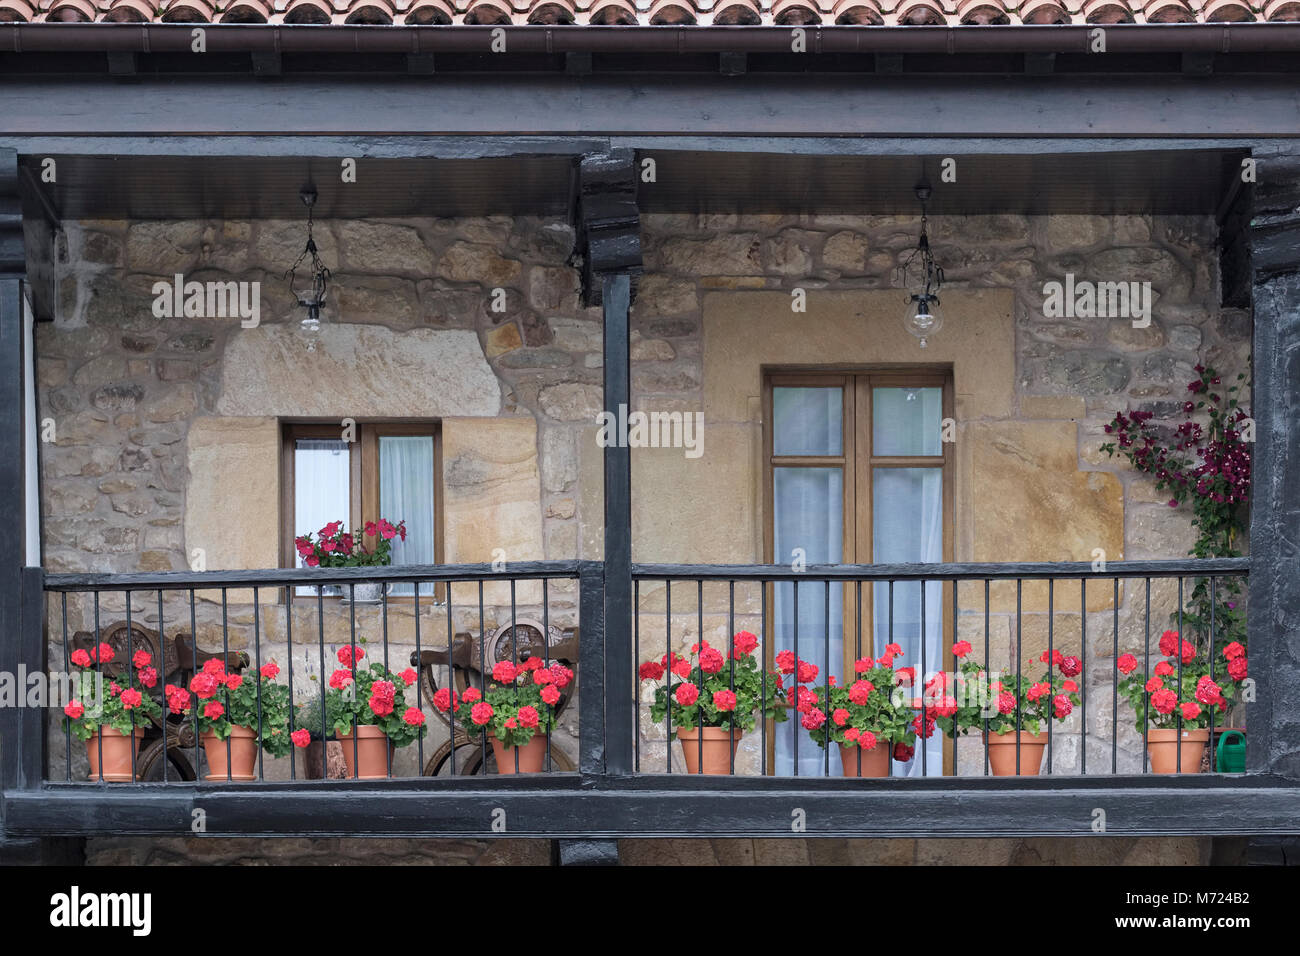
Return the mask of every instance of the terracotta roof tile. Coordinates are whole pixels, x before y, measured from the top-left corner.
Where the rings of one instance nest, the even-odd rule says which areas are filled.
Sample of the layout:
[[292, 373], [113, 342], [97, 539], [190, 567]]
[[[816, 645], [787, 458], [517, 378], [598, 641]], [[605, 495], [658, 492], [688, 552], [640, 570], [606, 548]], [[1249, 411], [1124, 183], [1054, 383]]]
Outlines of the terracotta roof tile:
[[426, 25], [733, 25], [830, 26], [837, 24], [881, 26], [945, 26], [1152, 23], [1300, 22], [1300, 0], [0, 0], [0, 22], [117, 22]]

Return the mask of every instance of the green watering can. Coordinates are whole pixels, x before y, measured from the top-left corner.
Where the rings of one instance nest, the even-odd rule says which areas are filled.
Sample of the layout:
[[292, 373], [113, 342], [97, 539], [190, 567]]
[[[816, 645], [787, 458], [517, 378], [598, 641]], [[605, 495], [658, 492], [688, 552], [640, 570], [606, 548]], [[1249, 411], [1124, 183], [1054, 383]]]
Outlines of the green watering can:
[[1222, 773], [1245, 773], [1246, 741], [1244, 733], [1234, 730], [1224, 732], [1219, 735], [1216, 753], [1216, 769]]

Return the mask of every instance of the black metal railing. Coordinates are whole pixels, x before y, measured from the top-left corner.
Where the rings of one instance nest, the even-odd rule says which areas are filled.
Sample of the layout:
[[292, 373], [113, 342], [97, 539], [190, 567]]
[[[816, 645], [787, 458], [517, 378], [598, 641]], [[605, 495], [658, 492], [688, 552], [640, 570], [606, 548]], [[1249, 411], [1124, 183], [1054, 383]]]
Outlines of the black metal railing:
[[[289, 733], [311, 728], [312, 761], [295, 747], [282, 759], [258, 753], [256, 781], [270, 782], [327, 776], [330, 747], [323, 689], [337, 647], [364, 646], [390, 666], [415, 668], [413, 701], [432, 731], [387, 761], [386, 778], [474, 776], [492, 772], [494, 759], [486, 732], [471, 737], [432, 702], [439, 689], [483, 688], [495, 662], [564, 653], [587, 691], [565, 696], [578, 707], [577, 736], [547, 731], [545, 771], [603, 774], [608, 753], [622, 745], [609, 728], [628, 727], [632, 774], [681, 774], [685, 755], [671, 713], [651, 721], [640, 683], [626, 696], [604, 681], [621, 643], [636, 661], [668, 659], [704, 639], [725, 651], [734, 691], [734, 636], [745, 630], [757, 636], [764, 699], [782, 677], [771, 670], [779, 650], [818, 661], [820, 700], [827, 700], [833, 682], [850, 679], [845, 663], [901, 641], [914, 651], [917, 729], [928, 727], [935, 703], [921, 688], [951, 665], [950, 647], [966, 639], [989, 670], [1000, 664], [1020, 682], [1027, 650], [1078, 660], [1076, 717], [1058, 729], [1048, 719], [1042, 772], [1055, 775], [1148, 774], [1147, 735], [1125, 737], [1115, 664], [1123, 651], [1140, 649], [1148, 673], [1162, 615], [1182, 634], [1188, 594], [1208, 594], [1209, 620], [1195, 623], [1217, 641], [1224, 588], [1248, 574], [1247, 559], [1232, 560], [1121, 562], [1104, 567], [1078, 563], [809, 566], [634, 565], [632, 615], [626, 637], [602, 618], [606, 568], [593, 562], [539, 562], [513, 565], [200, 572], [150, 575], [57, 574], [44, 576], [48, 661], [71, 671], [75, 652], [113, 639], [128, 660], [143, 642], [160, 665], [154, 693], [164, 713], [132, 760], [131, 779], [139, 783], [202, 780], [197, 707], [182, 721], [169, 713], [161, 685], [168, 675], [183, 687], [214, 657], [229, 671], [256, 674], [275, 658], [291, 698]], [[830, 752], [804, 737], [793, 701], [785, 724], [759, 719], [750, 734], [728, 723], [728, 776], [839, 776]], [[919, 737], [913, 761], [889, 760], [890, 776], [989, 776], [986, 734], [952, 735], [944, 745]], [[46, 780], [85, 781], [75, 740], [63, 729], [61, 759], [47, 753]], [[374, 605], [356, 600], [357, 586], [382, 585]], [[122, 657], [114, 667], [93, 666], [110, 684]], [[1017, 737], [1016, 772], [1034, 772], [1023, 766]], [[400, 598], [388, 592], [395, 585], [411, 592]], [[257, 736], [263, 733], [259, 692]], [[703, 734], [691, 744], [703, 753]]]
[[[471, 737], [434, 698], [441, 688], [458, 695], [471, 686], [481, 692], [497, 661], [567, 661], [580, 671], [580, 588], [599, 590], [599, 579], [583, 578], [578, 562], [529, 562], [502, 569], [479, 565], [136, 574], [58, 574], [45, 576], [47, 658], [68, 673], [90, 673], [112, 694], [118, 679], [132, 687], [131, 663], [143, 649], [154, 672], [144, 687], [137, 670], [133, 684], [159, 704], [161, 718], [131, 716], [131, 728], [147, 734], [139, 746], [130, 747], [129, 783], [204, 781], [197, 695], [190, 693], [188, 711], [182, 718], [169, 709], [169, 685], [188, 690], [204, 668], [256, 682], [256, 741], [265, 738], [262, 667], [276, 663], [267, 693], [288, 692], [287, 735], [306, 731], [319, 766], [311, 766], [303, 747], [293, 746], [279, 759], [258, 746], [255, 777], [259, 783], [329, 776], [332, 731], [325, 693], [332, 667], [355, 690], [358, 661], [364, 653], [402, 681], [406, 704], [415, 708], [427, 729], [403, 752], [389, 749], [384, 777], [452, 777], [518, 770], [519, 749], [510, 748], [515, 767], [497, 769], [486, 729]], [[63, 743], [62, 760], [46, 755], [46, 780], [106, 783], [102, 736], [96, 734], [85, 757], [98, 771], [82, 772], [78, 743], [67, 726], [50, 737]], [[547, 726], [543, 772], [561, 773], [577, 769], [569, 754], [580, 742], [560, 743]], [[338, 751], [358, 778], [360, 737], [353, 716], [348, 753]], [[232, 737], [225, 738], [225, 774], [207, 774], [207, 781], [232, 783]], [[558, 717], [573, 697], [576, 686], [567, 686], [554, 708]], [[225, 684], [212, 699], [228, 706], [230, 687]], [[370, 600], [357, 597], [366, 584], [377, 588]], [[96, 651], [108, 643], [112, 656]]]
[[[1140, 714], [1127, 714], [1115, 665], [1123, 653], [1133, 652], [1151, 673], [1153, 633], [1194, 623], [1208, 645], [1211, 680], [1226, 664], [1218, 659], [1226, 625], [1240, 630], [1243, 644], [1247, 559], [1120, 562], [1103, 565], [1083, 563], [961, 564], [790, 567], [634, 565], [633, 660], [664, 664], [708, 639], [726, 655], [728, 687], [735, 692], [735, 635], [745, 629], [758, 636], [763, 699], [784, 676], [771, 670], [778, 651], [815, 660], [820, 676], [819, 701], [828, 701], [833, 683], [853, 679], [845, 664], [903, 640], [916, 651], [906, 662], [916, 670], [913, 701], [918, 731], [932, 725], [937, 703], [926, 687], [940, 674], [953, 686], [951, 648], [962, 639], [991, 672], [999, 660], [1020, 687], [1028, 648], [1052, 661], [1067, 654], [1079, 702], [1067, 731], [1046, 720], [1043, 774], [1148, 774], [1149, 694]], [[754, 731], [743, 734], [734, 715], [728, 720], [729, 774], [838, 777], [830, 746], [821, 749], [804, 735], [792, 700], [788, 723], [759, 720]], [[682, 773], [686, 747], [697, 748], [695, 773], [703, 774], [704, 734], [677, 743], [671, 705], [654, 721], [648, 712], [652, 691], [676, 686], [669, 672], [660, 681], [651, 677], [637, 690], [634, 767], [638, 773]], [[915, 760], [887, 762], [889, 776], [989, 776], [988, 719], [982, 735], [954, 733], [940, 746], [918, 734]], [[1015, 741], [1015, 775], [1039, 773], [1028, 765], [1018, 732]], [[1121, 722], [1129, 718], [1144, 728], [1122, 748]], [[1209, 614], [1192, 615], [1186, 605], [1194, 593]], [[1022, 702], [1016, 694], [1015, 727], [1022, 729]], [[1214, 707], [1209, 707], [1211, 745], [1217, 729]], [[1175, 773], [1184, 769], [1181, 747], [1175, 747]], [[1181, 685], [1183, 656], [1180, 652], [1173, 678]], [[1002, 628], [1002, 652], [993, 636], [995, 620]], [[1183, 717], [1175, 708], [1174, 725], [1181, 740]]]

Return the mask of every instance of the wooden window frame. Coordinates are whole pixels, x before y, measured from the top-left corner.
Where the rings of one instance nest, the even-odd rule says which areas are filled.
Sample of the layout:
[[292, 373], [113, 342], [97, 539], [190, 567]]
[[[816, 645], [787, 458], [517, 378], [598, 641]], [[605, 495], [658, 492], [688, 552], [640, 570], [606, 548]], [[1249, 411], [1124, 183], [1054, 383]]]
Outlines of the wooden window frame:
[[[442, 437], [440, 421], [435, 420], [386, 420], [358, 422], [356, 439], [349, 443], [349, 527], [357, 530], [380, 516], [378, 439], [389, 436], [431, 436], [433, 440], [434, 547], [436, 564], [444, 564], [444, 499], [442, 477]], [[337, 423], [301, 422], [283, 422], [281, 429], [281, 566], [289, 568], [297, 567], [297, 553], [294, 546], [295, 480], [294, 457], [296, 440], [302, 438], [340, 439], [342, 431]], [[432, 598], [435, 604], [445, 601], [445, 584], [436, 584]], [[389, 596], [389, 603], [414, 603], [414, 595]], [[337, 596], [325, 600], [341, 601]]]
[[[762, 368], [764, 555], [766, 563], [782, 563], [789, 558], [775, 556], [775, 468], [780, 467], [839, 467], [843, 470], [842, 563], [871, 564], [873, 559], [872, 469], [879, 467], [932, 467], [942, 470], [942, 561], [954, 561], [954, 443], [943, 442], [940, 456], [884, 456], [873, 453], [872, 387], [941, 387], [941, 419], [955, 419], [953, 376], [951, 366], [888, 366], [795, 368], [769, 367]], [[835, 387], [841, 389], [843, 430], [840, 455], [776, 455], [774, 450], [773, 389], [779, 387]], [[842, 632], [844, 636], [842, 675], [851, 673], [860, 634], [861, 652], [875, 657], [872, 585], [862, 585], [862, 608], [856, 607], [856, 584], [844, 584]], [[941, 585], [941, 645], [943, 658], [939, 665], [950, 671], [954, 665], [951, 647], [955, 624], [952, 615], [952, 582]], [[952, 741], [944, 740], [944, 774], [954, 773]], [[765, 633], [775, 634], [775, 600], [769, 602]], [[768, 767], [775, 767], [775, 731], [768, 733]], [[768, 667], [777, 649], [769, 641], [766, 652]], [[909, 662], [920, 671], [920, 661]], [[937, 664], [926, 661], [932, 671]]]

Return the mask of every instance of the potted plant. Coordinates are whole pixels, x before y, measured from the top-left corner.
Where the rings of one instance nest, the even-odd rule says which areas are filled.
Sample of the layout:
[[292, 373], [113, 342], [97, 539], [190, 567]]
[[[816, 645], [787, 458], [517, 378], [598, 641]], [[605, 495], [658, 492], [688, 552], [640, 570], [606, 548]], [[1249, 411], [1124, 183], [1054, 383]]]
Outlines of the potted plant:
[[730, 667], [723, 651], [712, 647], [706, 639], [690, 647], [690, 658], [670, 652], [659, 659], [641, 663], [638, 674], [642, 681], [667, 681], [655, 688], [650, 717], [657, 723], [668, 717], [681, 743], [688, 773], [729, 774], [740, 738], [755, 727], [758, 712], [775, 721], [785, 721], [785, 693], [780, 675], [770, 671], [766, 678], [766, 700], [764, 694], [764, 674], [755, 655], [759, 640], [751, 633], [743, 630], [732, 637]]
[[979, 728], [985, 734], [990, 771], [995, 776], [1038, 775], [1047, 741], [1046, 725], [1050, 720], [1064, 721], [1081, 702], [1075, 679], [1083, 671], [1080, 659], [1055, 650], [1027, 663], [1030, 668], [1042, 663], [1046, 669], [1036, 678], [1029, 675], [1003, 675], [992, 681], [986, 667], [970, 658], [971, 643], [963, 640], [952, 646], [958, 665], [955, 674], [937, 673], [924, 685], [925, 721], [922, 729], [922, 716], [918, 714], [913, 725], [929, 739], [936, 726], [951, 737]]
[[152, 666], [151, 655], [145, 650], [136, 650], [123, 673], [104, 675], [102, 666], [114, 660], [115, 652], [108, 643], [100, 643], [97, 648], [75, 650], [69, 659], [76, 669], [71, 676], [72, 698], [64, 708], [64, 729], [86, 743], [90, 769], [89, 778], [110, 782], [132, 781], [135, 755], [144, 733], [144, 726], [161, 718], [161, 706], [151, 693], [158, 680], [157, 670]]
[[169, 710], [174, 714], [192, 714], [197, 707], [196, 718], [209, 769], [207, 780], [250, 781], [254, 779], [259, 745], [275, 758], [287, 755], [294, 744], [289, 730], [290, 690], [275, 680], [279, 673], [278, 663], [272, 661], [261, 667], [257, 680], [249, 680], [239, 673], [227, 673], [223, 658], [210, 658], [190, 681], [189, 690], [167, 684], [165, 692]]
[[1236, 703], [1240, 696], [1240, 685], [1249, 676], [1245, 646], [1237, 642], [1230, 643], [1220, 651], [1223, 663], [1213, 676], [1207, 658], [1193, 643], [1183, 639], [1178, 631], [1166, 630], [1160, 638], [1159, 649], [1164, 658], [1156, 664], [1150, 677], [1138, 671], [1138, 659], [1131, 653], [1121, 654], [1116, 667], [1122, 675], [1117, 688], [1136, 714], [1135, 727], [1140, 734], [1145, 730], [1151, 770], [1156, 773], [1199, 773], [1212, 718], [1216, 713], [1221, 715]]
[[554, 727], [556, 706], [560, 700], [562, 690], [573, 680], [574, 672], [559, 662], [547, 663], [534, 655], [518, 665], [508, 660], [496, 663], [484, 692], [471, 686], [458, 696], [455, 691], [445, 687], [439, 688], [433, 695], [434, 706], [444, 713], [453, 713], [467, 733], [473, 736], [486, 732], [493, 746], [498, 773], [504, 774], [541, 772], [545, 758], [547, 733]]
[[426, 733], [425, 716], [419, 708], [407, 704], [403, 691], [416, 681], [416, 672], [410, 667], [396, 676], [378, 661], [362, 667], [365, 650], [362, 646], [351, 645], [338, 649], [337, 658], [341, 666], [332, 673], [325, 692], [326, 714], [326, 729], [332, 731], [341, 744], [349, 779], [380, 779], [388, 776], [389, 759], [394, 748], [408, 745]]
[[[909, 760], [914, 752], [915, 732], [909, 697], [913, 674], [910, 668], [893, 669], [894, 659], [904, 653], [898, 644], [889, 644], [878, 660], [868, 657], [855, 661], [853, 682], [842, 687], [833, 675], [828, 679], [829, 693], [825, 706], [821, 707], [821, 692], [827, 688], [799, 687], [796, 693], [796, 709], [811, 738], [823, 748], [838, 744], [844, 775], [848, 777], [887, 777], [890, 758]], [[793, 675], [798, 683], [815, 682], [817, 668], [807, 662], [795, 659], [792, 651], [784, 651], [776, 656], [778, 672]]]
[[[323, 696], [318, 690], [311, 697], [295, 704], [292, 736], [296, 747], [304, 748], [304, 769], [307, 779], [345, 779], [347, 774], [341, 746], [326, 727]], [[313, 682], [317, 680], [316, 675], [310, 675]]]
[[[294, 542], [299, 555], [306, 566], [328, 568], [386, 566], [392, 562], [392, 539], [397, 536], [402, 542], [407, 538], [404, 520], [395, 525], [380, 517], [378, 521], [365, 523], [362, 535], [356, 536], [345, 530], [342, 521], [334, 521], [327, 524], [316, 533], [297, 537]], [[375, 603], [381, 599], [385, 587], [379, 582], [365, 582], [356, 584], [347, 589], [356, 603]], [[365, 544], [364, 538], [374, 539], [368, 549]]]

